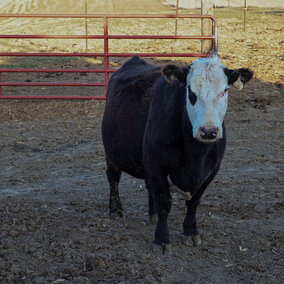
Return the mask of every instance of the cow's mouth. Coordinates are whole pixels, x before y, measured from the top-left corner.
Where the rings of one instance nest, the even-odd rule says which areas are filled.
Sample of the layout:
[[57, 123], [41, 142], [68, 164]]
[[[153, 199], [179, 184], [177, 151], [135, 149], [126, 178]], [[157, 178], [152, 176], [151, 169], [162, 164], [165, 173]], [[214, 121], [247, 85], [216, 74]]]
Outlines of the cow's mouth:
[[198, 141], [204, 143], [208, 144], [212, 144], [216, 142], [217, 141], [223, 137], [218, 137], [211, 139], [205, 139], [199, 136], [200, 137], [195, 137]]

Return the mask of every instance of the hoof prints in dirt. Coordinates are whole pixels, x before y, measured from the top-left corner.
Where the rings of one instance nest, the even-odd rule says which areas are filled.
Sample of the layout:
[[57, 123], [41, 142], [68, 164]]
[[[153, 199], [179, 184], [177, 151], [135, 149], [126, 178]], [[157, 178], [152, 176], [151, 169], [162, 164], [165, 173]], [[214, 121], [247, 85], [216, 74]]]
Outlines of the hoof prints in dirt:
[[[148, 223], [147, 194], [140, 182], [124, 175], [121, 184], [121, 198], [125, 213], [124, 221], [110, 220], [108, 212], [108, 186], [105, 171], [105, 160], [100, 134], [101, 119], [104, 103], [94, 102], [6, 102], [0, 104], [0, 131], [2, 140], [0, 169], [1, 191], [0, 216], [0, 283], [49, 283], [62, 279], [69, 283], [156, 283], [184, 283], [185, 279], [189, 282], [209, 283], [242, 282], [253, 283], [257, 282], [276, 283], [282, 280], [283, 206], [281, 198], [283, 158], [281, 154], [281, 123], [279, 119], [283, 111], [283, 96], [279, 96], [279, 88], [255, 80], [247, 89], [248, 93], [232, 95], [226, 121], [228, 132], [228, 145], [220, 172], [204, 196], [197, 214], [202, 242], [200, 247], [186, 246], [181, 233], [185, 209], [184, 201], [174, 192], [172, 210], [169, 219], [172, 243], [171, 257], [152, 254], [153, 226]], [[268, 90], [261, 94], [267, 110], [255, 107], [246, 99], [255, 98], [260, 93], [256, 90]]]

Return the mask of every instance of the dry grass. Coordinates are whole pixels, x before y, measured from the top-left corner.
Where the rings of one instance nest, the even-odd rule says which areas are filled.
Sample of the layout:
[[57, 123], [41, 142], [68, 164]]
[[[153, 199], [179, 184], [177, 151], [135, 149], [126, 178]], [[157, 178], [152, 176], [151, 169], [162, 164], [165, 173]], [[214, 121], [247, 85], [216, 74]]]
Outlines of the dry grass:
[[[215, 9], [215, 15], [218, 20], [219, 48], [219, 54], [225, 64], [229, 67], [247, 66], [253, 69], [257, 78], [266, 82], [283, 83], [283, 74], [280, 66], [283, 62], [283, 16], [278, 9], [252, 9], [248, 11], [247, 18], [246, 32], [243, 32], [243, 9], [234, 8], [230, 9]], [[85, 33], [85, 21], [80, 19], [2, 19], [1, 24], [6, 34], [69, 34], [81, 35]], [[110, 40], [110, 52], [129, 52], [133, 53], [142, 52], [200, 52], [200, 40]], [[0, 52], [10, 51], [39, 52], [86, 52], [86, 40], [47, 40], [1, 39]], [[110, 34], [174, 35], [175, 20], [155, 19], [151, 20], [112, 19], [109, 24]], [[18, 10], [22, 12], [24, 8], [27, 13], [34, 12], [48, 13], [56, 11], [61, 13], [62, 0], [59, 7], [57, 1], [53, 1], [54, 5], [46, 5], [52, 1], [43, 1], [39, 2], [33, 1], [33, 7], [24, 4], [17, 6], [8, 6], [0, 12], [14, 12]], [[107, 1], [104, 6], [98, 1], [89, 2], [89, 12], [121, 12], [132, 11], [133, 7], [128, 0], [124, 0], [125, 5], [115, 6], [112, 1]], [[200, 35], [201, 20], [178, 20], [178, 35]], [[164, 6], [158, 1], [153, 1], [153, 6], [146, 5], [147, 1], [140, 1], [136, 9], [137, 13], [147, 11], [151, 12], [174, 13], [174, 9], [168, 6]], [[39, 63], [33, 58], [23, 60], [19, 59], [2, 59], [1, 63], [6, 67], [10, 65], [28, 67], [40, 64], [44, 68], [45, 61], [41, 59]], [[103, 21], [99, 19], [90, 19], [88, 23], [88, 34], [103, 34]], [[103, 40], [88, 40], [88, 52], [103, 52]], [[77, 13], [82, 12], [84, 1], [67, 1], [67, 11], [73, 14], [75, 8]], [[102, 63], [102, 59], [85, 59], [88, 61]], [[185, 63], [189, 63], [193, 59], [180, 59]], [[198, 12], [198, 10], [194, 11], [182, 10], [181, 13]], [[65, 61], [68, 59], [51, 59], [56, 63], [61, 60]], [[116, 60], [112, 63], [115, 65]]]

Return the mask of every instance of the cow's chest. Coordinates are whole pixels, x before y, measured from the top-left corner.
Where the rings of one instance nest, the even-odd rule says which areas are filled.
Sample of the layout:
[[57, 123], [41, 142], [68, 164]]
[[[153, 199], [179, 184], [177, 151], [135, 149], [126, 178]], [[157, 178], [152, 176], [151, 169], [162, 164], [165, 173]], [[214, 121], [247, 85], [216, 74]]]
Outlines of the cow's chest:
[[212, 174], [218, 166], [218, 161], [219, 163], [218, 157], [214, 152], [210, 152], [200, 155], [197, 154], [193, 155], [188, 155], [181, 157], [180, 164], [172, 168], [170, 174], [170, 178], [172, 182], [184, 191], [189, 191], [193, 193], [199, 190], [200, 188], [205, 182]]

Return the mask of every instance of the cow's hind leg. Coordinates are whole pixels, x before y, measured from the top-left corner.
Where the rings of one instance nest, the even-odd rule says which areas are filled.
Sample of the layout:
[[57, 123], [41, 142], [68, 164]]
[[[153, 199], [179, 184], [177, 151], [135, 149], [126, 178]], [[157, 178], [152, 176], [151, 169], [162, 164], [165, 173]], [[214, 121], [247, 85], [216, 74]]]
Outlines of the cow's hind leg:
[[150, 224], [152, 224], [156, 225], [157, 221], [157, 212], [154, 200], [154, 193], [151, 189], [146, 179], [145, 181], [145, 186], [148, 192], [148, 206], [149, 220]]
[[121, 175], [121, 171], [116, 168], [108, 163], [107, 164], [107, 176], [109, 183], [110, 187], [109, 206], [110, 212], [109, 210], [110, 217], [114, 219], [118, 217], [123, 217], [123, 210], [120, 199], [119, 194], [118, 187]]

